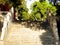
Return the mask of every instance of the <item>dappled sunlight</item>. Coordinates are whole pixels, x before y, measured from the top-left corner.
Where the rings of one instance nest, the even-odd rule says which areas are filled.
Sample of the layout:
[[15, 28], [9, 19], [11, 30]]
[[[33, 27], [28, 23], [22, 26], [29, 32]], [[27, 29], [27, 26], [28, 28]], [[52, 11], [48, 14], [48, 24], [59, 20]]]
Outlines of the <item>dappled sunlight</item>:
[[[18, 44], [18, 45], [42, 45], [46, 43], [42, 43], [47, 41], [44, 40], [48, 37], [49, 34], [49, 32], [44, 29], [40, 29], [40, 30], [34, 30], [34, 29], [28, 28], [24, 26], [23, 28], [23, 25], [20, 24], [12, 23], [10, 23], [8, 28], [8, 33], [7, 36], [5, 37], [4, 42], [5, 45], [17, 45]], [[13, 27], [12, 29], [11, 27]], [[48, 38], [50, 40], [50, 38]], [[44, 36], [47, 36], [47, 37]], [[50, 37], [50, 36], [49, 36]], [[45, 37], [45, 38], [44, 37]], [[50, 41], [49, 42], [50, 42]], [[52, 42], [53, 42], [53, 41]]]
[[41, 29], [40, 31], [40, 35], [43, 35], [43, 33], [46, 33], [46, 30], [42, 29], [44, 30]]
[[[40, 32], [39, 31], [35, 31], [29, 28], [23, 27], [19, 25], [21, 24], [17, 25], [13, 24], [10, 26], [14, 27], [10, 30], [9, 31], [6, 38], [5, 39], [5, 44], [8, 45], [17, 45], [15, 44], [22, 45], [42, 45], [40, 40], [39, 35], [41, 35]], [[46, 32], [44, 31], [40, 30], [43, 31], [41, 33]], [[18, 26], [19, 26], [19, 27], [18, 28]]]

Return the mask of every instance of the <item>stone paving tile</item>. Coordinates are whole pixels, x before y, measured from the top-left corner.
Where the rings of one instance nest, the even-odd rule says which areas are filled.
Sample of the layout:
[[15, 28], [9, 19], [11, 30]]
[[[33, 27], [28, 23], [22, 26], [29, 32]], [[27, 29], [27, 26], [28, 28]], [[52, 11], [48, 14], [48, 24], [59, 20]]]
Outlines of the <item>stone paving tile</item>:
[[[42, 45], [39, 38], [38, 39], [39, 33], [37, 32], [33, 32], [29, 30], [30, 31], [27, 31], [28, 29], [25, 30], [24, 27], [22, 30], [22, 27], [20, 31], [14, 31], [13, 33], [13, 31], [9, 34], [8, 35], [7, 39], [4, 41], [8, 41], [6, 43], [6, 45], [17, 45], [15, 44], [22, 45]], [[21, 33], [20, 34], [20, 32], [21, 32]]]
[[[45, 30], [43, 30], [35, 31], [29, 28], [25, 28], [25, 27], [19, 24], [14, 24], [12, 22], [8, 28], [9, 29], [8, 32], [7, 36], [5, 37], [4, 42], [1, 42], [0, 41], [1, 45], [55, 45], [53, 39], [53, 37], [52, 37], [50, 32]], [[11, 29], [11, 27], [12, 27], [12, 28]]]
[[23, 25], [21, 29], [20, 25], [16, 25], [12, 24], [11, 27], [14, 27], [12, 29], [8, 31], [10, 33], [8, 33], [6, 38], [5, 36], [5, 45], [42, 45], [39, 37], [40, 33], [37, 31], [32, 31], [32, 30], [28, 28], [24, 28]]

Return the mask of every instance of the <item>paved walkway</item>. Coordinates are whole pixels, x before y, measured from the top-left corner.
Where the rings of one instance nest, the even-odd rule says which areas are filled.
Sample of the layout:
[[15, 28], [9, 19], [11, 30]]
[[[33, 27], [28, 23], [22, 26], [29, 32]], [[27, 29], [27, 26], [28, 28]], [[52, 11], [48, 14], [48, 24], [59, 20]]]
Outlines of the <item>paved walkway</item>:
[[50, 31], [47, 31], [43, 30], [35, 31], [29, 28], [25, 28], [24, 26], [20, 24], [10, 23], [10, 26], [8, 27], [8, 31], [7, 35], [4, 40], [5, 41], [0, 41], [0, 45], [54, 45], [53, 37], [50, 35], [52, 34], [48, 32]]

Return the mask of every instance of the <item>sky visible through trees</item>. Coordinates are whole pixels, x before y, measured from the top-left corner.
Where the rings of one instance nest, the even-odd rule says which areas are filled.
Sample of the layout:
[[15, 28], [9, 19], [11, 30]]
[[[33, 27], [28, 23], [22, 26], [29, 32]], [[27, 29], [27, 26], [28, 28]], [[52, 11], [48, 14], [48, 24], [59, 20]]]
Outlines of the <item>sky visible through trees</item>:
[[31, 9], [30, 8], [32, 3], [36, 1], [40, 1], [38, 0], [25, 0], [28, 2], [26, 3], [28, 10], [29, 8], [29, 13], [31, 13]]

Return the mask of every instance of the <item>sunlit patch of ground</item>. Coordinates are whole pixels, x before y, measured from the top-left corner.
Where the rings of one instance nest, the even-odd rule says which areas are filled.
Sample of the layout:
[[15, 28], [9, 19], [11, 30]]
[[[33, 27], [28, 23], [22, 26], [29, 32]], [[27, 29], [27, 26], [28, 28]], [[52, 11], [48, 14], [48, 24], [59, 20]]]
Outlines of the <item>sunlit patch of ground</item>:
[[10, 23], [8, 29], [8, 33], [6, 37], [5, 38], [3, 44], [1, 41], [0, 45], [44, 45], [42, 43], [42, 39], [39, 37], [41, 36], [45, 33], [47, 32], [43, 29], [42, 29], [35, 31], [29, 28], [27, 28], [23, 26], [20, 24], [16, 24]]
[[8, 37], [6, 41], [7, 41], [6, 44], [7, 45], [7, 44], [10, 45], [8, 44], [13, 45], [11, 44], [17, 45], [15, 44], [22, 45], [41, 45], [41, 42], [39, 36], [39, 32], [32, 31], [29, 29], [24, 29], [22, 27], [20, 31], [16, 31], [15, 33], [15, 31], [10, 33], [8, 36]]
[[10, 29], [12, 30], [9, 30], [6, 38], [5, 39], [5, 45], [42, 45], [41, 41], [39, 36], [43, 34], [45, 31], [44, 30], [38, 31], [31, 30], [30, 28], [26, 28], [19, 25], [13, 25], [12, 23], [11, 27], [14, 27]]

